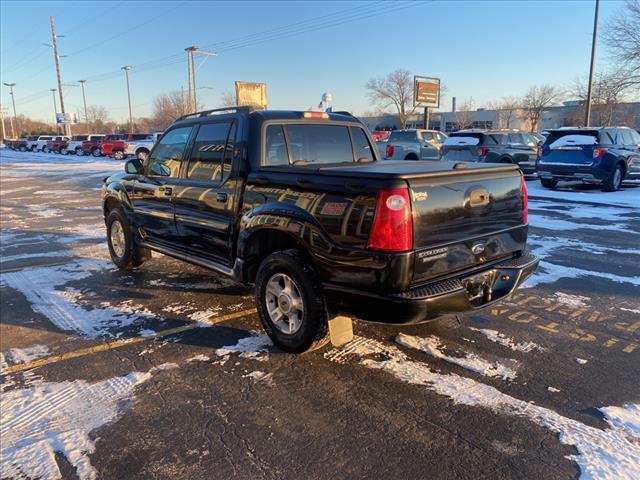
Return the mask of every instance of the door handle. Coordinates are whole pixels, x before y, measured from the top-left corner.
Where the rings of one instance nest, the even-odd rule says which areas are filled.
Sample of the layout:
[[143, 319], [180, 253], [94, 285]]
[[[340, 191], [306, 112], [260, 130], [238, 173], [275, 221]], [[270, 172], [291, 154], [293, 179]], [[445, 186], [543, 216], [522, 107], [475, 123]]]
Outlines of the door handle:
[[228, 197], [227, 193], [222, 192], [218, 192], [216, 195], [216, 201], [222, 203], [226, 203], [228, 199]]

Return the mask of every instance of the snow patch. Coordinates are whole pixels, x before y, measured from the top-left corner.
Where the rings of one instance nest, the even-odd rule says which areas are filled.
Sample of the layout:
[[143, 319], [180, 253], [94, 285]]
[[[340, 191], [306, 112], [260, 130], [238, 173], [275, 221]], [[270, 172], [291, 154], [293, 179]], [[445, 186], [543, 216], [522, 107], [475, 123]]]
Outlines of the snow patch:
[[575, 308], [588, 307], [591, 299], [588, 297], [578, 295], [574, 295], [568, 294], [561, 292], [556, 292], [553, 294], [557, 302]]
[[423, 351], [429, 355], [485, 376], [502, 378], [506, 380], [513, 380], [516, 376], [516, 371], [509, 367], [498, 362], [491, 362], [473, 353], [466, 353], [464, 357], [452, 357], [444, 353], [442, 344], [438, 338], [434, 336], [423, 338], [400, 333], [396, 338], [396, 342], [401, 345]]
[[471, 330], [479, 332], [486, 336], [491, 341], [507, 347], [515, 351], [529, 352], [535, 349], [542, 351], [546, 350], [539, 345], [533, 342], [523, 342], [517, 343], [512, 339], [501, 333], [495, 330], [487, 329], [481, 329], [470, 327]]
[[621, 310], [633, 313], [640, 314], [640, 309], [632, 309], [628, 308], [620, 307], [620, 311]]
[[215, 350], [215, 354], [220, 357], [228, 357], [232, 352], [240, 353], [240, 357], [261, 361], [266, 361], [269, 357], [265, 354], [269, 351], [273, 344], [268, 336], [265, 334], [252, 333], [252, 335], [247, 337], [241, 338], [236, 344], [222, 347]]
[[553, 393], [556, 393], [562, 391], [559, 389], [555, 388], [551, 386], [549, 386], [548, 385], [547, 390]]
[[[350, 357], [357, 356], [360, 364], [368, 368], [384, 371], [407, 383], [421, 386], [451, 399], [454, 403], [485, 408], [499, 414], [523, 417], [557, 434], [561, 443], [575, 446], [579, 454], [571, 457], [579, 464], [582, 480], [600, 479], [613, 480], [635, 480], [640, 478], [640, 444], [630, 439], [626, 432], [619, 428], [613, 428], [602, 430], [563, 416], [552, 410], [505, 394], [493, 387], [455, 374], [441, 374], [433, 371], [425, 364], [411, 360], [397, 348], [385, 345], [373, 340], [356, 337], [357, 346], [349, 349], [350, 343], [342, 349], [335, 349], [325, 354], [326, 358], [343, 362]], [[612, 414], [612, 419], [621, 420], [623, 415], [616, 411]], [[633, 425], [637, 424], [634, 413], [630, 413]]]
[[95, 451], [95, 445], [89, 435], [93, 430], [118, 419], [126, 407], [123, 401], [131, 398], [135, 387], [151, 378], [151, 374], [135, 372], [128, 375], [93, 383], [81, 380], [52, 383], [43, 383], [27, 389], [17, 389], [4, 393], [0, 400], [1, 410], [0, 434], [2, 441], [0, 456], [3, 478], [39, 478], [45, 480], [62, 478], [55, 459], [55, 452], [61, 452], [75, 468], [80, 479], [95, 479], [97, 474], [88, 457]]
[[196, 361], [205, 362], [210, 360], [210, 357], [203, 354], [199, 354], [186, 360], [187, 363], [196, 362]]
[[587, 363], [588, 361], [585, 359], [579, 358], [577, 358], [575, 359], [577, 363], [583, 365]]
[[606, 416], [605, 420], [615, 429], [623, 432], [628, 436], [640, 439], [640, 405], [636, 404], [627, 404], [622, 407], [615, 407], [617, 406], [598, 408]]
[[37, 344], [33, 346], [21, 349], [19, 348], [12, 348], [9, 352], [9, 356], [14, 364], [22, 363], [26, 364], [31, 362], [36, 359], [47, 356], [50, 352], [49, 346]]

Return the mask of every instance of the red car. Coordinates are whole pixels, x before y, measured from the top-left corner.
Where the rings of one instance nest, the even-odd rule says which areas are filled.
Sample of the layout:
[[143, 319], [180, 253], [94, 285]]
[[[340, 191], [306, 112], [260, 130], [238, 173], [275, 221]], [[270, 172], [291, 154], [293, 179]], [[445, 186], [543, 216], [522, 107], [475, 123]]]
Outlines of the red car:
[[68, 141], [68, 137], [57, 136], [47, 141], [46, 145], [43, 148], [43, 152], [47, 153], [52, 152], [56, 153], [60, 153], [62, 149], [67, 147]]
[[125, 151], [127, 147], [127, 141], [143, 140], [153, 135], [149, 133], [139, 133], [133, 134], [129, 134], [107, 135], [100, 146], [103, 155], [111, 156], [117, 160], [123, 160], [126, 156]]

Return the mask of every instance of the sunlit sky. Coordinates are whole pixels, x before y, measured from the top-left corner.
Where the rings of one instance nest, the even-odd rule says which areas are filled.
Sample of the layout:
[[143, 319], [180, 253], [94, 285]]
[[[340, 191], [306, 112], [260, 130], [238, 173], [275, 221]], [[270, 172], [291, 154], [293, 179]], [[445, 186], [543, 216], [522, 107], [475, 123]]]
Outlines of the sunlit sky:
[[[131, 64], [131, 91], [134, 117], [151, 115], [154, 96], [187, 87], [186, 47], [194, 44], [218, 52], [198, 69], [199, 100], [206, 108], [220, 106], [222, 93], [232, 91], [235, 80], [267, 82], [269, 108], [304, 109], [319, 103], [322, 92], [332, 92], [335, 109], [363, 113], [372, 109], [364, 87], [369, 78], [384, 75], [397, 68], [405, 68], [415, 74], [441, 77], [448, 90], [442, 109], [450, 110], [450, 97], [456, 96], [459, 102], [472, 97], [477, 107], [508, 95], [521, 95], [530, 85], [547, 83], [569, 87], [575, 79], [588, 73], [595, 1], [504, 1], [330, 2], [205, 2], [185, 1], [37, 2], [1, 1], [1, 82], [14, 82], [17, 113], [48, 121], [53, 120], [53, 101], [49, 89], [57, 87], [51, 48], [42, 44], [51, 42], [49, 16], [54, 15], [59, 45], [63, 83], [73, 83], [86, 78], [87, 104], [105, 106], [114, 121], [127, 117], [126, 85], [121, 66]], [[79, 87], [64, 87], [67, 111], [81, 112], [82, 101]], [[600, 10], [601, 26], [624, 4], [618, 1], [602, 1]], [[609, 60], [603, 45], [598, 52], [598, 69], [606, 68]], [[11, 110], [9, 88], [2, 86], [1, 98], [4, 108]]]

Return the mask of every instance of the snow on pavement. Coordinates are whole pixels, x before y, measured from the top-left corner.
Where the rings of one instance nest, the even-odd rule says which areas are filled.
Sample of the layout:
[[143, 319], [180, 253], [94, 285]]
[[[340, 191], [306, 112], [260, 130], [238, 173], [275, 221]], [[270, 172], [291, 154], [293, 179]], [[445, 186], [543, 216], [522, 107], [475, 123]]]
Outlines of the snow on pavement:
[[[623, 206], [640, 208], [640, 186], [636, 183], [627, 186], [616, 192], [603, 192], [599, 189], [595, 188], [587, 190], [583, 190], [581, 184], [574, 184], [561, 182], [555, 190], [550, 190], [543, 187], [539, 181], [527, 181], [527, 188], [530, 199], [541, 198], [557, 200], [565, 200], [577, 202], [587, 202], [597, 204], [603, 204], [609, 206]], [[572, 188], [576, 185], [578, 185], [578, 188]]]
[[39, 384], [31, 388], [13, 390], [3, 393], [0, 403], [1, 407], [0, 435], [3, 439], [0, 451], [1, 477], [6, 478], [38, 478], [44, 480], [52, 480], [62, 478], [55, 457], [55, 452], [61, 452], [77, 470], [78, 477], [82, 480], [96, 479], [97, 474], [88, 457], [95, 451], [95, 445], [89, 434], [94, 430], [117, 419], [125, 410], [127, 404], [122, 401], [132, 398], [135, 387], [151, 378], [151, 373], [132, 372], [128, 375], [91, 383], [81, 380]]
[[512, 339], [501, 333], [495, 330], [489, 329], [482, 329], [470, 327], [471, 330], [479, 332], [486, 336], [491, 341], [509, 348], [514, 351], [530, 352], [536, 349], [541, 351], [545, 349], [534, 342], [523, 342], [517, 343]]
[[589, 426], [570, 418], [565, 417], [550, 409], [505, 394], [493, 387], [459, 375], [437, 373], [426, 364], [410, 360], [398, 347], [385, 345], [375, 340], [356, 337], [353, 342], [339, 349], [332, 349], [323, 356], [329, 360], [343, 364], [353, 358], [361, 365], [367, 368], [383, 371], [406, 383], [422, 386], [431, 391], [449, 398], [456, 404], [468, 405], [490, 410], [498, 414], [523, 417], [557, 434], [561, 443], [574, 446], [579, 454], [569, 457], [580, 466], [582, 480], [637, 480], [640, 476], [640, 445], [635, 434], [629, 433], [630, 427], [634, 433], [640, 422], [639, 405], [625, 406], [625, 411], [604, 409], [610, 428], [600, 429]]

